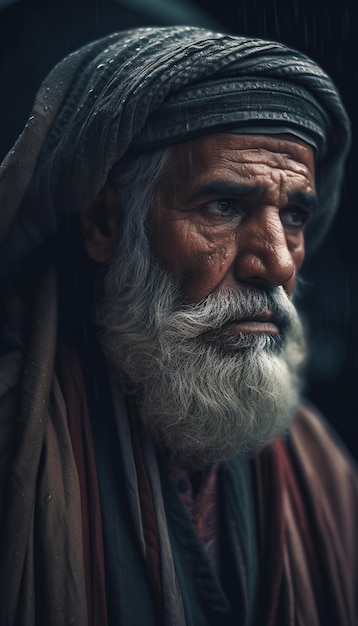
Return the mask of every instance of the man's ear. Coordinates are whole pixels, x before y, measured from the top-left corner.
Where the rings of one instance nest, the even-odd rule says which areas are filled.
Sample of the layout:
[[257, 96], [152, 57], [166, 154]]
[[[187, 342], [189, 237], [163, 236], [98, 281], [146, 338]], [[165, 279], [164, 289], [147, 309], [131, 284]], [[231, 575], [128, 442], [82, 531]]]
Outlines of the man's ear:
[[119, 232], [120, 209], [118, 192], [107, 182], [95, 199], [81, 211], [81, 225], [87, 254], [94, 261], [101, 264], [108, 262], [112, 257], [115, 251]]

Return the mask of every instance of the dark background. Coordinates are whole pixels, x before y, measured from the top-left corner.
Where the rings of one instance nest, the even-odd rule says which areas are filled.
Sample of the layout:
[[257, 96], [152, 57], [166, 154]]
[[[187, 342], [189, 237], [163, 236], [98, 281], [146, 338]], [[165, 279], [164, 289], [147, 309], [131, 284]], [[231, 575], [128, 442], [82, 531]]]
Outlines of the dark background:
[[203, 26], [227, 32], [271, 38], [297, 48], [314, 58], [331, 76], [338, 86], [352, 122], [353, 143], [347, 166], [341, 207], [325, 244], [303, 269], [306, 286], [301, 308], [307, 322], [311, 348], [308, 369], [309, 383], [305, 395], [319, 407], [336, 429], [354, 456], [358, 459], [358, 411], [357, 406], [358, 370], [357, 355], [358, 283], [357, 279], [358, 223], [356, 200], [357, 155], [358, 63], [356, 48], [357, 32], [356, 0], [338, 0], [331, 4], [317, 0], [235, 0], [97, 0], [0, 0], [0, 77], [1, 81], [0, 114], [1, 125], [0, 142], [0, 157], [5, 156], [23, 127], [30, 112], [33, 99], [40, 82], [55, 63], [68, 53], [85, 43], [112, 31], [139, 26], [185, 24]]

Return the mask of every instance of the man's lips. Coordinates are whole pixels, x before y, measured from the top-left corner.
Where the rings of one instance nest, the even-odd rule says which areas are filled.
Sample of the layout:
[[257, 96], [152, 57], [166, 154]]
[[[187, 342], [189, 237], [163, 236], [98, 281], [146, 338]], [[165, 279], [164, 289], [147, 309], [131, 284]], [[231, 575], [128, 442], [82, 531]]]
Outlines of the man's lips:
[[245, 319], [243, 320], [234, 320], [223, 325], [221, 329], [229, 329], [236, 334], [246, 334], [257, 333], [274, 335], [278, 335], [280, 332], [280, 326], [278, 321], [271, 312], [266, 312], [259, 316]]
[[279, 327], [275, 323], [254, 321], [247, 320], [242, 322], [233, 322], [226, 324], [223, 328], [227, 329], [228, 328], [236, 334], [246, 334], [257, 333], [275, 335], [279, 335]]

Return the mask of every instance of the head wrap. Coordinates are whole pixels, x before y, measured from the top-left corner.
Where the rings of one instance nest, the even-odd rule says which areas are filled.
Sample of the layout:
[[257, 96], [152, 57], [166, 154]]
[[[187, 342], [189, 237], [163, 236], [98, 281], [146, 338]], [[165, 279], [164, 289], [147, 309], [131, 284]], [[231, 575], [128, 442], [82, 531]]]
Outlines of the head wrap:
[[336, 88], [325, 72], [306, 56], [280, 43], [212, 32], [197, 27], [165, 27], [136, 29], [112, 34], [85, 46], [67, 57], [56, 66], [44, 81], [37, 95], [32, 113], [22, 134], [0, 168], [0, 236], [4, 239], [0, 248], [0, 266], [8, 271], [56, 230], [63, 216], [79, 210], [94, 198], [104, 184], [113, 165], [130, 152], [138, 152], [193, 138], [206, 133], [231, 130], [238, 132], [290, 132], [310, 142], [316, 149], [316, 182], [320, 207], [307, 226], [307, 250], [312, 251], [324, 236], [338, 205], [344, 165], [350, 142], [349, 122]]

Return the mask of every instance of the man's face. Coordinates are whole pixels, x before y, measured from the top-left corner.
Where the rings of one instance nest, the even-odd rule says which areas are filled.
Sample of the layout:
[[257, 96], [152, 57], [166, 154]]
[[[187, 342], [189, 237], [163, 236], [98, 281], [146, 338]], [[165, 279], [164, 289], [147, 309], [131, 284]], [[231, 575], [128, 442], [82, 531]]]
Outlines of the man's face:
[[[142, 186], [132, 172], [131, 193], [122, 196], [127, 213], [127, 230], [118, 245], [118, 256], [111, 265], [106, 280], [106, 297], [100, 320], [105, 332], [103, 346], [129, 391], [135, 394], [142, 423], [149, 436], [189, 465], [199, 467], [210, 461], [230, 458], [237, 454], [252, 454], [286, 431], [295, 413], [301, 386], [301, 371], [305, 353], [304, 332], [291, 298], [297, 271], [304, 258], [304, 226], [315, 203], [313, 150], [302, 142], [283, 137], [249, 136], [217, 134], [173, 147], [172, 157], [154, 196], [152, 179], [141, 162]], [[146, 203], [150, 203], [148, 229], [136, 230]]]
[[302, 141], [280, 136], [260, 136], [228, 134], [215, 134], [175, 146], [173, 150], [173, 166], [160, 183], [156, 205], [150, 216], [150, 237], [152, 248], [160, 263], [181, 286], [185, 301], [189, 304], [199, 302], [211, 293], [230, 288], [240, 289], [243, 284], [265, 288], [283, 286], [288, 295], [292, 295], [297, 271], [304, 259], [304, 226], [315, 203], [314, 160], [313, 148]]

